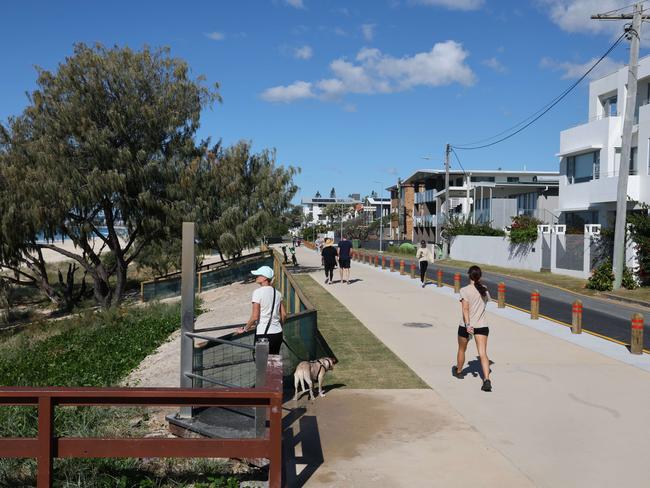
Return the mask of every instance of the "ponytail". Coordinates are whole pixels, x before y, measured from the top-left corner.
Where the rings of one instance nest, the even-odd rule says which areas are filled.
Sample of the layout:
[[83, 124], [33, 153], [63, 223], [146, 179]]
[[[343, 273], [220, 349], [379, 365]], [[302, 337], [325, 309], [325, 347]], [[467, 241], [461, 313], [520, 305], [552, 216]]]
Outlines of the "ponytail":
[[487, 289], [480, 281], [482, 274], [480, 267], [474, 265], [469, 268], [468, 273], [469, 277], [472, 281], [475, 287], [482, 297], [485, 298], [487, 294]]

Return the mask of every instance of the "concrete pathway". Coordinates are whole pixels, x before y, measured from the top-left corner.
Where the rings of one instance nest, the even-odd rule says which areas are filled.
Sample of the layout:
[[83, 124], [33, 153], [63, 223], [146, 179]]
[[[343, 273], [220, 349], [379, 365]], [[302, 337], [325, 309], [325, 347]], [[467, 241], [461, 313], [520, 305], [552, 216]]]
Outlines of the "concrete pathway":
[[[530, 326], [523, 313], [493, 309], [489, 316], [491, 329], [488, 352], [493, 362], [493, 393], [482, 393], [474, 345], [468, 349], [469, 373], [463, 381], [452, 378], [450, 369], [455, 360], [456, 332], [460, 317], [460, 304], [448, 289], [440, 290], [430, 285], [423, 290], [415, 280], [353, 261], [351, 278], [361, 280], [349, 285], [323, 285], [432, 387], [434, 396], [426, 400], [394, 390], [390, 392], [400, 405], [441, 416], [444, 425], [454, 425], [453, 416], [478, 434], [474, 444], [463, 444], [462, 436], [454, 437], [453, 428], [447, 431], [449, 444], [436, 443], [425, 416], [421, 416], [422, 435], [412, 432], [400, 437], [389, 425], [400, 420], [400, 408], [394, 408], [395, 416], [378, 416], [374, 424], [382, 440], [373, 437], [349, 455], [341, 455], [339, 445], [345, 437], [354, 435], [355, 421], [345, 422], [349, 429], [330, 439], [325, 431], [330, 415], [343, 418], [327, 409], [329, 397], [317, 405], [323, 448], [324, 464], [318, 472], [354, 474], [358, 468], [373, 466], [377, 474], [409, 473], [409, 483], [391, 477], [396, 486], [455, 486], [450, 480], [460, 480], [470, 472], [476, 475], [474, 486], [525, 486], [526, 480], [537, 486], [554, 487], [577, 487], [648, 486], [645, 470], [636, 468], [641, 453], [649, 452], [650, 440], [643, 419], [650, 401], [650, 374], [644, 370], [587, 348], [594, 337], [577, 344]], [[392, 443], [399, 439], [412, 443], [425, 456], [416, 459], [405, 451], [387, 460], [380, 449], [372, 449], [373, 443]], [[313, 250], [298, 248], [300, 265], [317, 266], [321, 260]], [[351, 483], [330, 486], [376, 486], [376, 482], [359, 475]], [[439, 480], [424, 468], [425, 462], [436, 464], [443, 458]], [[431, 328], [413, 328], [402, 326], [409, 321], [431, 323]], [[465, 456], [450, 455], [455, 441], [464, 446]], [[316, 272], [313, 277], [323, 284], [323, 272]], [[496, 481], [496, 475], [509, 481]], [[315, 473], [312, 482], [320, 483]], [[483, 463], [487, 458], [499, 461]], [[335, 390], [331, 395], [344, 395]]]

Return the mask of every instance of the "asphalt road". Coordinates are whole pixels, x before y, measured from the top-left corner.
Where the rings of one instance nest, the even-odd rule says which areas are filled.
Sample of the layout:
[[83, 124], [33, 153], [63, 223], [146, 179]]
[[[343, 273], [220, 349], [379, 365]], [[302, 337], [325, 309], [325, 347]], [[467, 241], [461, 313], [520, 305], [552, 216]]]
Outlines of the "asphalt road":
[[[644, 340], [644, 349], [650, 353], [650, 332], [648, 325], [649, 310], [639, 306], [580, 295], [551, 286], [490, 272], [484, 272], [483, 281], [493, 298], [497, 298], [497, 284], [502, 281], [506, 286], [506, 304], [530, 312], [530, 294], [536, 288], [540, 293], [540, 315], [570, 325], [572, 320], [572, 304], [577, 298], [583, 302], [583, 331], [589, 331], [629, 345], [631, 316], [637, 311], [645, 315]], [[453, 286], [454, 274], [458, 272], [461, 276], [461, 286], [467, 285], [468, 281], [466, 269], [433, 263], [428, 266], [427, 277], [433, 281], [437, 281], [437, 269], [443, 270], [443, 283]], [[413, 259], [404, 258], [406, 272], [410, 274], [410, 265]], [[399, 269], [399, 259], [395, 257], [395, 269]], [[387, 255], [386, 266], [388, 267], [389, 259]], [[416, 273], [419, 277], [419, 270], [416, 266]], [[426, 286], [437, 286], [433, 283]]]

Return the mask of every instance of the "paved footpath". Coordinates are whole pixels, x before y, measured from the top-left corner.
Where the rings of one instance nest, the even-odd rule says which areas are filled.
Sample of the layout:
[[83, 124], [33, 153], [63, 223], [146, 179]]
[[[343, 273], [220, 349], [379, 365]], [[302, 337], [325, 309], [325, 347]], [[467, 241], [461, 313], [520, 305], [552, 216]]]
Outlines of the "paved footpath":
[[[458, 300], [449, 289], [421, 288], [416, 280], [353, 261], [351, 278], [359, 280], [350, 285], [324, 285], [322, 271], [312, 275], [432, 387], [434, 397], [423, 398], [424, 393], [391, 401], [420, 411], [434, 409], [442, 415], [442, 424], [455, 421], [458, 428], [446, 431], [447, 443], [434, 443], [439, 448], [408, 455], [408, 450], [394, 451], [394, 456], [383, 456], [383, 450], [356, 448], [357, 461], [340, 453], [336, 445], [355, 435], [356, 422], [349, 423], [350, 432], [343, 432], [340, 424], [351, 415], [333, 415], [336, 396], [353, 395], [353, 391], [335, 390], [326, 398], [315, 402], [320, 425], [324, 464], [312, 477], [307, 486], [346, 486], [343, 479], [353, 480], [347, 486], [375, 486], [369, 477], [367, 484], [354, 477], [354, 471], [372, 467], [377, 477], [374, 483], [387, 480], [391, 470], [409, 474], [406, 478], [393, 478], [394, 486], [467, 486], [468, 477], [473, 478], [474, 486], [604, 487], [650, 485], [642, 458], [650, 449], [650, 430], [647, 426], [647, 409], [650, 404], [650, 377], [647, 354], [626, 364], [627, 351], [609, 350], [617, 345], [592, 337], [563, 337], [566, 328], [529, 321], [523, 313], [492, 308], [489, 314], [491, 332], [488, 349], [493, 365], [493, 393], [482, 393], [474, 345], [469, 347], [470, 373], [462, 380], [453, 379], [450, 369], [455, 360], [457, 327], [461, 316]], [[374, 446], [394, 442], [421, 442], [430, 430], [429, 419], [423, 416], [421, 436], [407, 430], [383, 429], [381, 423], [397, 421], [381, 415], [371, 425], [382, 433]], [[314, 251], [298, 247], [298, 259], [302, 266], [319, 266], [320, 260]], [[409, 321], [433, 324], [428, 328], [404, 327]], [[440, 477], [433, 477], [426, 465], [435, 464]], [[338, 426], [339, 436], [332, 437], [328, 426]], [[410, 413], [394, 408], [395, 419]], [[370, 395], [359, 406], [373, 404]], [[373, 436], [367, 433], [368, 445], [372, 447]], [[462, 439], [470, 431], [473, 439]], [[390, 390], [397, 399], [399, 390]], [[463, 447], [455, 451], [449, 446]]]

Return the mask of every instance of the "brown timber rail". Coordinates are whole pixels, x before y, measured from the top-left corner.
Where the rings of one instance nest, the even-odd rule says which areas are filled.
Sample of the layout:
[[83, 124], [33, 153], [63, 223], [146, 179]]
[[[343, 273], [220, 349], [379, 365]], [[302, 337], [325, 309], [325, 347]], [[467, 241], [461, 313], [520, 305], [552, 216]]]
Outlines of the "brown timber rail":
[[[36, 458], [38, 466], [37, 475], [37, 488], [51, 488], [53, 479], [53, 458], [140, 458], [151, 457], [260, 458], [269, 459], [269, 487], [281, 488], [282, 362], [277, 356], [270, 356], [267, 368], [265, 386], [253, 388], [189, 389], [173, 388], [140, 388], [0, 387], [0, 405], [33, 405], [38, 407], [38, 438], [0, 438], [0, 458]], [[86, 438], [58, 437], [54, 429], [54, 409], [59, 406], [134, 406], [222, 406], [226, 407], [243, 406], [266, 408], [269, 425], [263, 437], [248, 439], [170, 438]]]

